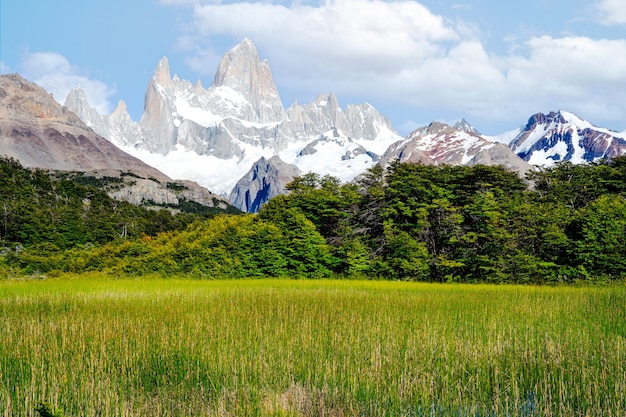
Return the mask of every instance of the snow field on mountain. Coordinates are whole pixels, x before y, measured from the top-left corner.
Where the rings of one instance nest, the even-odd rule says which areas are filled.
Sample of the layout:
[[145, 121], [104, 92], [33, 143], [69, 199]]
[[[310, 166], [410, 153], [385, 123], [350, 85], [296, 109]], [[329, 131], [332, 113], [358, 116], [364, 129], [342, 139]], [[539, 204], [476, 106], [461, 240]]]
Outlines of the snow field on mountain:
[[175, 150], [171, 151], [166, 155], [152, 153], [146, 150], [130, 147], [121, 147], [124, 151], [142, 160], [148, 164], [155, 167], [173, 179], [182, 179], [194, 181], [216, 194], [227, 197], [239, 179], [248, 172], [253, 163], [263, 156], [270, 157], [259, 153], [248, 153], [241, 159], [234, 157], [227, 159], [222, 159], [209, 155], [199, 155], [192, 151], [186, 150], [182, 145], [177, 145]]

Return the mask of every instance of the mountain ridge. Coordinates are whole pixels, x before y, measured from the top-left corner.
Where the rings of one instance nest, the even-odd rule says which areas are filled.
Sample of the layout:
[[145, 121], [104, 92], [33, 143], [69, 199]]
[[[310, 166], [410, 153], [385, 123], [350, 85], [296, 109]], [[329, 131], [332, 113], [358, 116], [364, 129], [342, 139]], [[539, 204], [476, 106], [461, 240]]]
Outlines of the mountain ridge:
[[[311, 103], [301, 104], [296, 101], [285, 110], [273, 79], [268, 59], [262, 60], [252, 40], [247, 38], [227, 52], [218, 65], [213, 84], [205, 89], [198, 80], [195, 84], [171, 75], [167, 57], [161, 58], [147, 88], [145, 111], [138, 122], [132, 122], [122, 106], [110, 115], [98, 118], [90, 111], [79, 111], [101, 134], [128, 152], [159, 168], [173, 177], [193, 179], [222, 196], [240, 195], [242, 183], [261, 193], [263, 185], [241, 180], [276, 155], [286, 164], [296, 166], [301, 172], [312, 171], [322, 175], [332, 175], [348, 182], [378, 163], [387, 163], [397, 158], [437, 164], [501, 164], [523, 175], [534, 166], [549, 165], [559, 160], [571, 160], [580, 163], [623, 154], [625, 149], [622, 143], [626, 133], [609, 132], [577, 117], [575, 122], [572, 114], [562, 111], [559, 115], [536, 113], [522, 128], [493, 137], [482, 135], [463, 118], [451, 126], [436, 122], [417, 129], [404, 138], [394, 130], [389, 120], [368, 103], [357, 105], [349, 104], [343, 109], [334, 93], [319, 94]], [[549, 130], [545, 122], [553, 119], [556, 124]], [[68, 100], [68, 106], [89, 107]], [[249, 201], [258, 201], [257, 197], [249, 196]]]
[[[23, 78], [18, 74], [0, 75], [0, 153], [7, 157], [17, 159], [25, 168], [36, 168], [53, 171], [73, 172], [98, 179], [105, 178], [114, 178], [114, 186], [106, 190], [111, 197], [138, 205], [178, 205], [182, 200], [193, 201], [203, 206], [227, 208], [228, 204], [224, 199], [210, 193], [198, 185], [191, 182], [176, 181], [150, 165], [123, 151], [108, 140], [97, 134], [72, 111], [56, 102], [43, 88]], [[121, 103], [111, 117], [125, 117], [125, 106]], [[82, 111], [96, 117], [101, 116], [91, 108], [83, 107]], [[74, 91], [74, 98], [80, 99], [80, 91]]]
[[[287, 164], [322, 167], [326, 174], [339, 176], [344, 180], [350, 180], [367, 168], [373, 166], [387, 147], [402, 138], [392, 127], [390, 122], [370, 104], [350, 105], [342, 109], [334, 93], [321, 94], [313, 102], [302, 105], [296, 102], [285, 110], [274, 83], [268, 61], [261, 61], [252, 40], [245, 39], [242, 43], [230, 50], [220, 62], [213, 85], [206, 89], [196, 82], [193, 86], [189, 81], [172, 78], [167, 58], [162, 58], [148, 84], [145, 99], [145, 110], [139, 122], [121, 127], [113, 115], [96, 118], [86, 102], [68, 98], [65, 105], [75, 110], [92, 125], [94, 129], [128, 152], [150, 163], [173, 177], [181, 178], [180, 171], [189, 172], [189, 165], [197, 165], [198, 169], [193, 178], [187, 177], [224, 196], [230, 195], [237, 182], [262, 158], [269, 159], [277, 154]], [[305, 154], [300, 152], [308, 146], [339, 149], [337, 156], [322, 152]], [[326, 133], [335, 129], [345, 140], [339, 141]], [[358, 166], [358, 172], [351, 172], [353, 159]], [[225, 178], [224, 170], [238, 178]], [[365, 149], [354, 154], [356, 146]]]
[[551, 165], [558, 161], [569, 161], [575, 163], [583, 163], [596, 161], [600, 159], [608, 159], [626, 153], [626, 134], [598, 127], [570, 112], [559, 110], [559, 112], [539, 113], [532, 115], [520, 133], [507, 145], [523, 159], [534, 165]]

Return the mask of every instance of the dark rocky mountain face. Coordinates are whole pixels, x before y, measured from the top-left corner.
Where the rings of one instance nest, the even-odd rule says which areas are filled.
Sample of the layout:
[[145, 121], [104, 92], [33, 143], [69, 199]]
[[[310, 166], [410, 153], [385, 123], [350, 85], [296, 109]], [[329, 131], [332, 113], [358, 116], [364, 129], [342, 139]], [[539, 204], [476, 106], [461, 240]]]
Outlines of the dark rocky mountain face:
[[261, 206], [272, 198], [286, 192], [285, 185], [292, 181], [294, 177], [300, 174], [299, 169], [294, 165], [283, 162], [278, 156], [274, 156], [268, 159], [262, 158], [253, 165], [249, 172], [240, 179], [231, 193], [230, 200], [235, 207], [247, 212], [258, 212]]

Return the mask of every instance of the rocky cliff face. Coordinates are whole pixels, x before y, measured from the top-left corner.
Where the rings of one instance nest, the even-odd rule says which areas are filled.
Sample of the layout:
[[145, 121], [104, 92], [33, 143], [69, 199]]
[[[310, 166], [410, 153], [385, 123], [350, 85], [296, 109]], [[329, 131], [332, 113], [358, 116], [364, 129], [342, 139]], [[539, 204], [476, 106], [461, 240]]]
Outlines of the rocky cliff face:
[[274, 156], [268, 159], [261, 158], [254, 164], [248, 173], [239, 180], [230, 195], [230, 200], [233, 205], [247, 212], [257, 212], [265, 202], [276, 196], [286, 192], [285, 185], [292, 181], [294, 177], [300, 174], [299, 169], [294, 165], [288, 164], [282, 161], [279, 156]]
[[595, 161], [604, 158], [609, 159], [626, 153], [626, 132], [620, 133], [597, 127], [569, 112], [559, 111], [546, 114], [540, 113], [531, 116], [527, 123], [509, 144], [510, 148], [523, 159], [531, 164], [548, 166], [560, 161], [570, 161], [577, 164]]

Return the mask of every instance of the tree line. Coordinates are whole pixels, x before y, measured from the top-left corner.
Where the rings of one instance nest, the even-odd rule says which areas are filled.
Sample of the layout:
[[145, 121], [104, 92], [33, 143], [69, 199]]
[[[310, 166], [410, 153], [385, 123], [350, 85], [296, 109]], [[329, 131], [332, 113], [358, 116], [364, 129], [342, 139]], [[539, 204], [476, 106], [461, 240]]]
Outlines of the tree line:
[[[9, 176], [22, 176], [21, 194], [63, 205], [64, 197], [75, 193], [80, 201], [60, 212], [49, 213], [39, 204], [18, 196], [8, 202], [0, 229], [2, 243], [8, 250], [2, 259], [4, 267], [26, 272], [81, 272], [90, 270], [129, 275], [157, 274], [202, 277], [347, 277], [444, 282], [549, 283], [626, 279], [626, 156], [579, 166], [566, 162], [531, 172], [524, 179], [500, 166], [435, 166], [395, 162], [386, 167], [376, 166], [354, 182], [343, 184], [336, 178], [309, 173], [295, 178], [287, 187], [289, 194], [273, 198], [256, 214], [224, 214], [202, 218], [150, 212], [139, 215], [136, 207], [108, 200], [95, 213], [83, 206], [84, 188], [76, 184], [49, 184], [44, 173], [17, 174], [4, 163], [0, 178], [4, 201], [6, 188], [16, 181]], [[13, 214], [20, 201], [40, 208], [37, 216], [21, 216], [21, 224]], [[124, 238], [119, 233], [123, 224], [134, 226]], [[106, 201], [93, 187], [87, 191]]]

